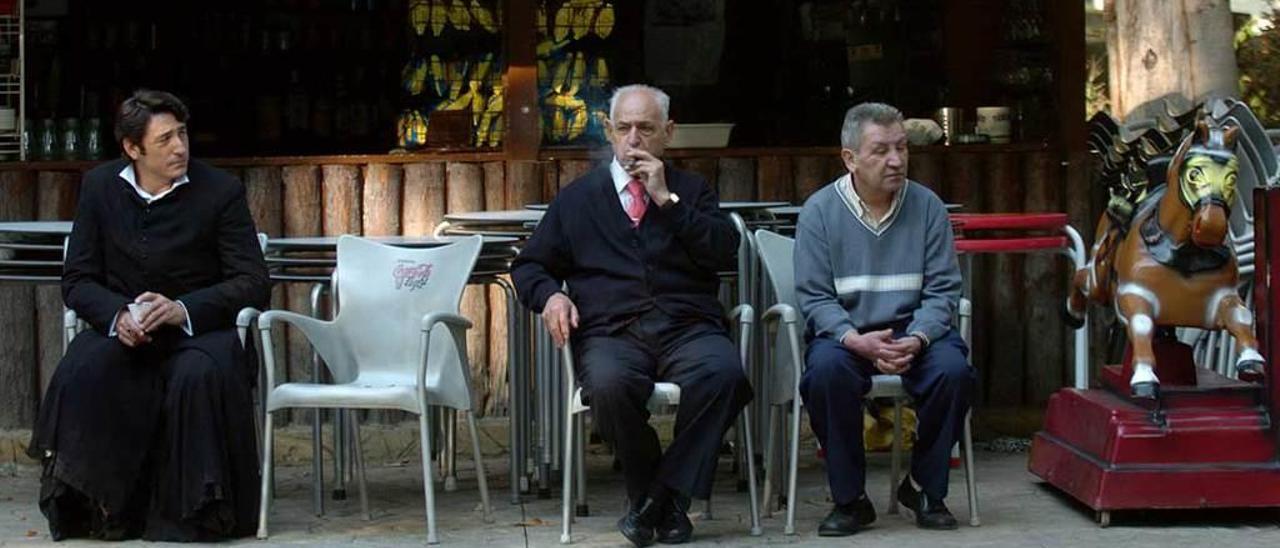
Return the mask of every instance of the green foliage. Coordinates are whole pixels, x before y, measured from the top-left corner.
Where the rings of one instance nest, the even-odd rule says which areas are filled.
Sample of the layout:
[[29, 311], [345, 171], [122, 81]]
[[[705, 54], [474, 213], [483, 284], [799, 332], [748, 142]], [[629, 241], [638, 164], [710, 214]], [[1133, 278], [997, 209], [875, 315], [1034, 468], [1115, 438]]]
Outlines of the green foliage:
[[1086, 109], [1086, 121], [1099, 111], [1109, 111], [1110, 107], [1107, 60], [1105, 55], [1096, 55], [1088, 58], [1086, 62], [1085, 95]]
[[1240, 74], [1240, 86], [1242, 98], [1266, 127], [1280, 127], [1280, 25], [1280, 6], [1260, 21], [1251, 21], [1238, 32], [1236, 38], [1236, 53]]

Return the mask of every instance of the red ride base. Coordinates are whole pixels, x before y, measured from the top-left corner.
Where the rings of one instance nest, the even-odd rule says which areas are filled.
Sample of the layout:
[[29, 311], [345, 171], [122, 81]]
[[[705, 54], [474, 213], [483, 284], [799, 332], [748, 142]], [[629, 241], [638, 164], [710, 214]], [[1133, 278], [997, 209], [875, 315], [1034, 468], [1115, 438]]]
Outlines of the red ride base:
[[1127, 396], [1127, 380], [1114, 365], [1103, 376], [1124, 381], [1124, 393], [1108, 389], [1063, 389], [1051, 397], [1043, 429], [1033, 440], [1029, 470], [1098, 512], [1128, 509], [1280, 506], [1280, 464], [1277, 460], [1276, 442], [1266, 411], [1261, 407], [1262, 387], [1228, 379], [1208, 370], [1199, 369], [1198, 387], [1162, 386], [1162, 410], [1134, 403]]
[[1259, 384], [1232, 380], [1205, 369], [1189, 368], [1189, 355], [1172, 348], [1157, 349], [1157, 363], [1185, 361], [1169, 370], [1162, 364], [1156, 374], [1162, 379], [1162, 408], [1139, 404], [1128, 398], [1128, 372], [1117, 366], [1104, 367], [1097, 390], [1064, 389], [1051, 396], [1043, 430], [1034, 437], [1029, 465], [1030, 471], [1097, 511], [1104, 525], [1111, 510], [1223, 507], [1280, 507], [1280, 461], [1278, 457], [1280, 382], [1276, 358], [1280, 356], [1280, 283], [1272, 283], [1280, 278], [1280, 188], [1259, 188], [1254, 191], [1255, 246], [1254, 299], [1256, 331], [1269, 374]]

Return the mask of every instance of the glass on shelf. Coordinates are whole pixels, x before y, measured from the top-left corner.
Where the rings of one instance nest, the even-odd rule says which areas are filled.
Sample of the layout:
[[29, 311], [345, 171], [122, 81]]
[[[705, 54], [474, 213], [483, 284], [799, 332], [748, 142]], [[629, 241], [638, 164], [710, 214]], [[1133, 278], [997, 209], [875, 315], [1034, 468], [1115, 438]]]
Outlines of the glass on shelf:
[[25, 160], [29, 160], [33, 158], [33, 147], [35, 143], [35, 136], [34, 121], [28, 118], [23, 121], [23, 125], [20, 145], [21, 149], [21, 158]]
[[83, 131], [81, 142], [81, 158], [88, 160], [96, 160], [101, 158], [103, 152], [102, 148], [100, 118], [91, 118], [86, 121]]
[[42, 160], [50, 160], [54, 159], [57, 148], [58, 137], [55, 123], [52, 118], [46, 118], [41, 120], [40, 126], [37, 131], [38, 145], [36, 148], [36, 158]]
[[62, 135], [60, 153], [61, 159], [68, 160], [75, 160], [79, 158], [80, 128], [78, 118], [64, 118], [62, 121]]

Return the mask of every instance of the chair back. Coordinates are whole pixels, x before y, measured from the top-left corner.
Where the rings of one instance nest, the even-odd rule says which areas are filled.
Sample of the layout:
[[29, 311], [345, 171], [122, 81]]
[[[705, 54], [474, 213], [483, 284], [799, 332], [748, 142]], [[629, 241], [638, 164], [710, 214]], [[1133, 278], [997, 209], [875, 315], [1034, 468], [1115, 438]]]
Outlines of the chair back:
[[[777, 303], [790, 305], [795, 311], [797, 320], [796, 327], [797, 331], [795, 339], [798, 344], [803, 345], [804, 319], [795, 296], [794, 263], [793, 258], [795, 243], [794, 239], [766, 230], [755, 230], [756, 249], [763, 264]], [[773, 365], [768, 374], [771, 389], [769, 393], [775, 405], [790, 401], [793, 392], [792, 387], [798, 365], [792, 362], [792, 338], [780, 323], [773, 347]], [[804, 350], [801, 346], [799, 354], [803, 358]]]
[[[349, 235], [338, 240], [335, 295], [339, 304], [334, 322], [348, 351], [347, 358], [326, 362], [336, 383], [350, 382], [358, 378], [377, 383], [380, 377], [402, 379], [407, 372], [415, 375], [422, 356], [421, 329], [423, 316], [432, 312], [458, 313], [461, 297], [477, 260], [482, 244], [482, 236], [459, 238], [456, 242], [432, 248], [396, 247]], [[426, 387], [437, 387], [446, 394], [470, 394], [465, 362], [446, 326], [439, 325], [430, 333], [426, 372]], [[458, 408], [466, 409], [469, 399], [451, 403], [462, 403]]]

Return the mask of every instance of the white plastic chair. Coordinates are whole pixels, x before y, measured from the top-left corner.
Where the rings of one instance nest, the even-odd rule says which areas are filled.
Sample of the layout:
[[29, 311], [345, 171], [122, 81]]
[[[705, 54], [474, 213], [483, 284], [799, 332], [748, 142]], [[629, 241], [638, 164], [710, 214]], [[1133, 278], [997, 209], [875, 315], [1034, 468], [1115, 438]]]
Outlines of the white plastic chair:
[[[429, 412], [432, 405], [466, 411], [485, 521], [491, 521], [491, 510], [474, 415], [465, 333], [473, 323], [458, 314], [460, 298], [480, 252], [482, 237], [473, 236], [445, 246], [426, 249], [393, 247], [352, 236], [343, 236], [338, 241], [334, 288], [335, 318], [330, 322], [287, 311], [273, 310], [262, 313], [259, 319], [267, 389], [259, 538], [267, 538], [272, 462], [272, 412], [287, 408], [397, 409], [419, 415], [423, 477], [426, 505], [428, 543], [437, 543], [432, 463], [432, 444]], [[327, 365], [335, 384], [294, 382], [275, 385], [273, 344], [270, 330], [274, 323], [288, 323], [300, 331]], [[368, 515], [364, 466], [357, 429], [355, 453], [362, 510]]]
[[[577, 481], [577, 497], [582, 503], [579, 507], [578, 515], [587, 516], [585, 501], [585, 423], [583, 413], [590, 409], [582, 400], [582, 389], [578, 386], [571, 346], [567, 341], [561, 348], [561, 356], [567, 387], [566, 415], [570, 419], [565, 421], [564, 466], [562, 473], [562, 532], [560, 543], [571, 544], [571, 525], [573, 518], [570, 510], [574, 505], [573, 479], [576, 471]], [[749, 503], [751, 518], [751, 535], [758, 536], [762, 534], [756, 496], [756, 474], [753, 443], [748, 410], [744, 408], [739, 417], [739, 429], [744, 439], [748, 470]], [[679, 405], [681, 392], [679, 385], [667, 382], [657, 382], [646, 406], [654, 413], [662, 409]], [[729, 316], [738, 320], [740, 328], [739, 346], [741, 359], [744, 367], [747, 362], [754, 311], [751, 306], [746, 304], [735, 307]], [[710, 517], [711, 503], [710, 498], [706, 502], [706, 514]], [[575, 457], [579, 461], [575, 470]]]
[[[756, 246], [778, 303], [769, 308], [762, 317], [762, 322], [779, 321], [772, 370], [766, 373], [773, 385], [766, 453], [767, 461], [763, 500], [767, 517], [772, 515], [771, 497], [774, 472], [779, 467], [774, 464], [776, 435], [780, 413], [790, 412], [787, 484], [787, 514], [784, 532], [788, 535], [795, 535], [796, 481], [798, 464], [801, 403], [799, 389], [804, 362], [802, 333], [803, 323], [795, 297], [794, 266], [794, 239], [766, 230], [757, 230], [755, 234]], [[871, 388], [865, 398], [892, 398], [894, 405], [894, 437], [891, 458], [889, 514], [898, 513], [897, 488], [901, 474], [902, 446], [902, 407], [910, 398], [898, 375], [873, 375]], [[965, 418], [962, 439], [967, 491], [970, 508], [970, 526], [980, 526], [973, 464], [970, 413]], [[959, 303], [960, 332], [967, 344], [969, 340], [971, 304], [966, 298]]]

